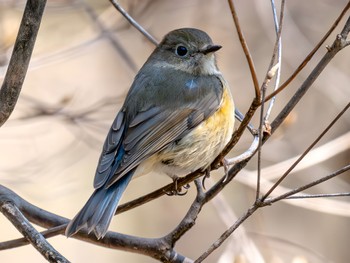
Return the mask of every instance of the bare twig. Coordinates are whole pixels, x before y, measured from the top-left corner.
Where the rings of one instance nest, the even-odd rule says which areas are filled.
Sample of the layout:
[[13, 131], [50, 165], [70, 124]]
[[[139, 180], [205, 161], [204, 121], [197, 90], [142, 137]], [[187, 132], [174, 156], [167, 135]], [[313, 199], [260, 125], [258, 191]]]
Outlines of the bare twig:
[[214, 243], [199, 257], [195, 260], [195, 263], [197, 263], [201, 262], [206, 258], [216, 249], [221, 246], [221, 245], [237, 228], [247, 219], [260, 207], [257, 206], [253, 206], [242, 216], [228, 229], [222, 234], [218, 240]]
[[[281, 71], [282, 65], [282, 47], [281, 34], [282, 30], [280, 27], [281, 23], [278, 22], [278, 20], [276, 12], [275, 1], [271, 0], [271, 2], [273, 17], [275, 27], [276, 37], [278, 42], [277, 46], [277, 59], [276, 63], [278, 66], [276, 74], [276, 77], [274, 85], [274, 89], [275, 91], [278, 87], [280, 82]], [[264, 122], [266, 123], [271, 113], [276, 97], [274, 96], [271, 100], [267, 109], [266, 114], [264, 117]], [[283, 0], [281, 4], [281, 9], [280, 20], [283, 21], [285, 0], [284, 2]]]
[[[266, 134], [263, 139], [263, 143], [270, 137], [273, 131], [279, 126], [286, 115], [284, 115], [287, 111], [288, 114], [305, 93], [333, 57], [349, 43], [346, 40], [347, 34], [339, 34], [337, 37], [332, 46], [324, 57], [319, 63], [299, 89], [287, 105], [277, 117], [273, 123], [271, 134]], [[263, 199], [257, 200], [253, 206], [237, 221], [226, 231], [222, 235], [209, 249], [198, 258], [195, 262], [201, 262], [225, 241], [239, 225], [254, 213], [259, 208], [271, 204], [271, 200], [269, 198], [269, 202], [264, 201], [265, 196]], [[226, 181], [221, 180], [211, 188], [208, 191], [205, 198], [207, 201], [213, 198], [227, 183], [231, 181], [238, 172], [246, 165], [250, 158], [249, 158], [233, 166], [229, 171], [227, 179]], [[289, 192], [288, 195], [283, 195], [272, 200], [282, 199], [288, 196], [301, 191], [307, 187], [311, 187], [311, 184], [299, 188], [294, 192]], [[350, 29], [350, 17], [343, 28], [342, 33], [346, 31], [348, 33]], [[331, 177], [333, 177], [344, 171], [338, 171]], [[347, 105], [343, 113], [345, 112], [348, 107]], [[315, 184], [320, 183], [317, 180]], [[327, 178], [322, 181], [328, 180]]]
[[65, 263], [70, 262], [64, 257], [50, 245], [47, 241], [28, 221], [22, 214], [14, 204], [3, 199], [4, 200], [0, 200], [0, 210], [23, 235], [35, 248], [40, 253], [50, 262], [60, 262]]
[[[3, 250], [19, 247], [24, 246], [29, 244], [29, 240], [25, 238], [17, 238], [19, 239], [15, 239], [3, 242], [0, 243], [0, 251]], [[56, 236], [59, 234], [61, 234], [65, 231], [67, 224], [63, 224], [65, 225], [60, 225], [56, 227], [53, 227], [47, 230], [40, 232], [40, 233], [45, 239]]]
[[156, 46], [158, 45], [158, 41], [147, 31], [138, 23], [137, 24], [136, 20], [131, 17], [121, 6], [121, 5], [114, 0], [110, 0], [110, 1], [115, 8], [126, 18], [129, 23], [133, 26], [140, 32], [152, 43]]
[[262, 200], [265, 200], [272, 192], [290, 173], [294, 168], [310, 151], [321, 139], [332, 127], [347, 110], [350, 106], [349, 102], [344, 108], [333, 120], [323, 131], [311, 144], [303, 153], [291, 166], [277, 181], [274, 185], [262, 198]]
[[171, 240], [172, 245], [175, 245], [175, 242], [179, 240], [195, 223], [195, 220], [200, 212], [202, 207], [204, 203], [204, 197], [205, 195], [203, 190], [201, 180], [197, 179], [194, 181], [196, 186], [197, 191], [197, 195], [186, 215], [184, 217], [174, 230], [169, 233], [166, 237], [166, 239]]
[[[350, 217], [350, 203], [345, 200], [341, 200], [335, 199], [332, 200], [324, 198], [309, 198], [295, 202], [287, 198], [280, 200], [294, 206], [307, 209], [311, 211], [315, 211], [319, 213], [325, 213], [331, 215], [345, 217]], [[236, 179], [236, 181], [246, 185], [250, 187], [255, 190], [256, 184], [256, 175], [246, 171], [244, 169]], [[280, 186], [274, 190], [274, 196], [278, 196], [293, 190], [280, 184]], [[262, 177], [261, 184], [261, 188], [262, 192], [266, 192], [272, 187], [273, 183], [269, 181]], [[305, 194], [304, 192], [299, 194]]]
[[259, 84], [257, 77], [255, 68], [253, 60], [249, 51], [249, 49], [246, 41], [242, 31], [240, 25], [237, 13], [234, 5], [233, 0], [228, 0], [229, 5], [236, 29], [243, 50], [247, 60], [250, 71], [254, 86], [255, 92], [255, 97], [256, 99], [260, 99], [260, 95]]
[[247, 150], [243, 153], [238, 156], [226, 159], [227, 165], [233, 165], [238, 163], [253, 156], [257, 149], [259, 144], [259, 137], [256, 133], [256, 135], [254, 135], [254, 138], [252, 143], [248, 150]]
[[[260, 196], [260, 191], [261, 169], [261, 160], [263, 140], [263, 132], [271, 133], [269, 132], [270, 127], [266, 130], [269, 113], [273, 107], [274, 101], [271, 101], [267, 112], [265, 116], [264, 113], [265, 103], [265, 98], [267, 87], [269, 83], [276, 73], [280, 76], [281, 60], [281, 41], [282, 25], [284, 13], [285, 0], [282, 0], [281, 5], [280, 17], [280, 21], [278, 24], [276, 13], [276, 9], [273, 0], [270, 1], [272, 5], [274, 22], [276, 34], [276, 39], [273, 54], [271, 58], [270, 64], [265, 79], [261, 88], [261, 102], [262, 100], [260, 111], [260, 117], [258, 133], [259, 141], [258, 149], [257, 168], [256, 200], [258, 200]], [[277, 55], [277, 64], [273, 65], [275, 60]], [[276, 89], [276, 84], [279, 78], [279, 76], [275, 82], [275, 87]]]
[[[327, 52], [321, 60], [316, 66], [291, 99], [278, 115], [275, 119], [271, 124], [271, 134], [275, 131], [301, 99], [305, 94], [323, 70], [339, 51], [346, 47], [347, 43], [346, 39], [347, 35], [343, 34], [350, 25], [350, 17], [347, 21], [341, 34], [337, 35], [336, 39], [328, 50]], [[266, 135], [264, 140], [270, 136], [270, 135]]]
[[350, 196], [350, 192], [343, 192], [345, 193], [340, 193], [322, 194], [303, 194], [293, 195], [286, 198], [287, 199], [299, 199], [316, 198], [321, 198], [338, 197], [346, 197]]
[[46, 0], [28, 0], [26, 5], [17, 37], [9, 64], [0, 92], [0, 127], [6, 122], [14, 109], [18, 99], [26, 74], [35, 42], [38, 31], [40, 26], [41, 20], [46, 3]]
[[[239, 219], [228, 229], [224, 232], [218, 240], [209, 247], [207, 251], [200, 256], [195, 262], [201, 262], [207, 257], [216, 249], [232, 234], [235, 229], [249, 217], [259, 208], [265, 206], [270, 205], [275, 202], [286, 198], [292, 195], [300, 192], [311, 187], [321, 183], [334, 177], [350, 169], [350, 165], [348, 165], [329, 175], [324, 177], [311, 183], [293, 190], [274, 198], [267, 198], [268, 194], [264, 195], [264, 197], [256, 201], [254, 205]], [[347, 106], [332, 122], [321, 135], [323, 135], [316, 139], [312, 146], [324, 135], [340, 117], [346, 110], [350, 106]], [[206, 197], [207, 201], [217, 194], [218, 188], [218, 183], [207, 192]], [[229, 178], [229, 182], [232, 178], [232, 174], [237, 173], [236, 170], [242, 169], [236, 165], [230, 171]], [[239, 163], [239, 164], [244, 166], [248, 159], [243, 162]], [[224, 184], [227, 182], [218, 182]], [[278, 187], [275, 184], [274, 187]]]
[[[258, 248], [255, 244], [255, 240], [252, 240], [244, 228], [244, 226], [241, 226], [235, 230], [234, 236], [232, 236], [229, 242], [226, 247], [225, 252], [222, 253], [220, 257], [224, 262], [230, 262], [237, 256], [243, 254], [247, 260], [247, 262], [261, 263], [265, 262], [261, 253], [260, 253]], [[225, 198], [224, 194], [221, 192], [212, 200], [212, 204], [216, 210], [216, 212], [221, 219], [224, 224], [228, 228], [237, 220], [237, 216], [230, 205]], [[209, 186], [214, 184], [214, 182], [212, 178], [208, 178]], [[217, 262], [222, 262], [221, 259]], [[227, 260], [225, 261], [224, 258]]]
[[[290, 173], [291, 174], [308, 168], [312, 166], [316, 165], [337, 155], [350, 149], [350, 131], [310, 151], [304, 159], [303, 162], [299, 163]], [[264, 174], [264, 180], [273, 180], [279, 177], [282, 173], [284, 171], [290, 167], [301, 155], [298, 155], [273, 165], [266, 167], [262, 168], [262, 174]], [[252, 175], [256, 173], [256, 171], [249, 171]]]
[[240, 125], [236, 131], [234, 133], [230, 141], [224, 149], [213, 162], [211, 165], [211, 169], [215, 169], [219, 168], [221, 164], [221, 160], [228, 154], [237, 143], [250, 123], [250, 121], [254, 115], [255, 112], [259, 106], [259, 99], [255, 98], [251, 104]]
[[[348, 10], [349, 10], [350, 6], [350, 1], [349, 1], [331, 27], [315, 47], [307, 56], [293, 73], [279, 88], [267, 96], [265, 100], [268, 101], [280, 92], [286, 87], [289, 85], [289, 84], [300, 72], [308, 63], [312, 58], [314, 55], [324, 43], [325, 41], [337, 26]], [[346, 39], [347, 34], [345, 34], [341, 36]]]
[[[109, 231], [103, 239], [97, 240], [94, 235], [88, 235], [85, 231], [81, 231], [72, 237], [74, 238], [97, 245], [114, 249], [120, 249], [126, 251], [130, 251], [152, 257], [156, 259], [174, 263], [183, 263], [186, 258], [175, 251], [171, 246], [171, 245], [166, 238], [145, 238], [126, 235]], [[50, 236], [53, 236], [53, 233], [60, 234], [64, 234], [65, 227], [69, 221], [68, 219], [49, 212], [35, 206], [23, 199], [15, 193], [4, 186], [0, 185], [0, 202], [9, 202], [15, 204], [15, 206], [19, 208], [25, 217], [30, 221], [45, 228], [57, 227], [53, 232], [52, 230]], [[171, 258], [176, 255], [175, 259]], [[2, 245], [2, 249], [5, 249]]]
[[261, 205], [269, 205], [283, 199], [285, 199], [295, 194], [303, 191], [314, 186], [324, 182], [333, 178], [345, 172], [350, 170], [350, 164], [349, 164], [336, 171], [331, 174], [327, 175], [320, 179], [305, 185], [301, 187], [299, 187], [288, 192], [279, 196], [271, 198], [266, 198], [262, 203], [261, 201]]
[[[187, 213], [179, 225], [170, 233], [164, 237], [160, 238], [151, 239], [136, 237], [110, 232], [109, 231], [104, 239], [97, 241], [95, 237], [83, 232], [78, 234], [74, 237], [94, 244], [111, 248], [120, 249], [150, 256], [156, 259], [168, 262], [190, 262], [192, 261], [177, 253], [173, 248], [175, 242], [194, 225], [196, 218], [204, 204], [210, 200], [222, 190], [247, 163], [253, 155], [253, 153], [237, 163], [229, 172], [229, 180], [223, 182], [223, 178], [206, 192], [204, 192], [198, 179], [195, 182], [197, 189], [197, 196]], [[54, 233], [61, 234], [68, 220], [64, 218], [40, 209], [31, 205], [13, 193], [9, 192], [0, 185], [0, 196], [5, 196], [14, 202], [27, 217], [31, 221], [45, 227], [58, 227], [46, 235], [51, 237]], [[243, 216], [222, 235], [218, 241], [213, 244], [196, 262], [198, 262], [206, 257], [226, 240], [237, 227], [251, 215], [261, 206], [266, 205], [264, 202], [256, 203]], [[237, 141], [247, 126], [251, 118], [259, 105], [260, 96], [255, 98], [250, 108], [238, 130], [233, 137], [230, 143], [221, 156], [224, 156]], [[166, 186], [150, 194], [129, 203], [129, 205], [120, 206], [118, 213], [125, 211], [154, 199], [162, 195], [173, 187], [173, 183]], [[198, 171], [178, 180], [178, 187], [192, 181], [200, 176], [201, 172]], [[220, 156], [213, 162], [212, 169], [219, 168]], [[342, 48], [350, 44], [346, 40], [347, 34], [342, 35], [342, 39], [346, 39], [342, 43]], [[263, 143], [270, 137], [265, 136]], [[277, 121], [274, 128], [278, 127], [279, 123]], [[271, 202], [271, 198], [265, 201]], [[310, 81], [308, 85], [313, 84]], [[305, 188], [299, 188], [300, 191]]]

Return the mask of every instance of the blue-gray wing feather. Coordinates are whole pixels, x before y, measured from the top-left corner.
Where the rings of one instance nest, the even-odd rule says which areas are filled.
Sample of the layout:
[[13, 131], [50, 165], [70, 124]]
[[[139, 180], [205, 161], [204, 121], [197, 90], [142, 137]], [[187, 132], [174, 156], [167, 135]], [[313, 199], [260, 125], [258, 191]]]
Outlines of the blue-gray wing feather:
[[[148, 78], [143, 75], [136, 77], [135, 81], [126, 99], [126, 102], [114, 121], [106, 139], [96, 172], [94, 183], [95, 189], [104, 185], [110, 186], [128, 172], [134, 169], [144, 160], [163, 149], [171, 143], [183, 137], [214, 113], [220, 106], [222, 95], [222, 84], [219, 78], [215, 76], [210, 76], [192, 80], [190, 89], [183, 83], [174, 81], [169, 83], [177, 83], [166, 93], [163, 86], [165, 82], [154, 83]], [[139, 101], [134, 101], [135, 98], [143, 98]], [[147, 92], [149, 85], [154, 86]], [[135, 86], [139, 87], [137, 89], [133, 88]]]

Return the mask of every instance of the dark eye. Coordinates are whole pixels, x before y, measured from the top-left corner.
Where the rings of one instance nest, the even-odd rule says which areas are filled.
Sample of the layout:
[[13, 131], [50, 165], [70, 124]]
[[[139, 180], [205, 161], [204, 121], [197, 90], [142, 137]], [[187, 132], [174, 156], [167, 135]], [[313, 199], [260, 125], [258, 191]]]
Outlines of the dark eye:
[[176, 54], [181, 57], [185, 56], [188, 52], [187, 48], [185, 46], [181, 46], [181, 45], [177, 47], [176, 50]]

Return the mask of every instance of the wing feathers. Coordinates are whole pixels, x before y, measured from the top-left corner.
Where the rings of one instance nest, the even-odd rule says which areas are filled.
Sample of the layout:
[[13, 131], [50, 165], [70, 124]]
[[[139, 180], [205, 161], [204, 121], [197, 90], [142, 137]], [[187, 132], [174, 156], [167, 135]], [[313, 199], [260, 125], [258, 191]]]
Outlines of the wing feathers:
[[[127, 173], [135, 168], [145, 159], [158, 152], [171, 143], [182, 138], [194, 128], [204, 121], [210, 116], [219, 108], [222, 97], [222, 83], [219, 77], [215, 76], [208, 76], [192, 80], [196, 84], [195, 88], [187, 89], [187, 86], [179, 82], [175, 83], [173, 87], [166, 89], [172, 91], [176, 91], [176, 97], [166, 93], [160, 83], [157, 84], [150, 94], [146, 92], [149, 84], [156, 85], [156, 84], [146, 81], [132, 85], [139, 88], [131, 90], [128, 96], [141, 97], [140, 101], [135, 101], [127, 98], [126, 103], [122, 110], [118, 114], [106, 139], [103, 152], [100, 158], [99, 164], [96, 172], [94, 186], [97, 188], [103, 185], [109, 187]], [[161, 94], [166, 101], [158, 101], [156, 94]], [[142, 83], [142, 88], [137, 85]], [[130, 104], [132, 108], [128, 109]]]

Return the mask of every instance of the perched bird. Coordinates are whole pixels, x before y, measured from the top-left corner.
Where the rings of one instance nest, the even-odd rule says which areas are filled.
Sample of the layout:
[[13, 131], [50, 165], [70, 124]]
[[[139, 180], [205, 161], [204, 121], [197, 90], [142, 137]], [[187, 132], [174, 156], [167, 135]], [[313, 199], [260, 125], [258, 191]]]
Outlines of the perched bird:
[[155, 171], [163, 173], [174, 179], [199, 169], [206, 169], [223, 149], [231, 138], [234, 128], [234, 103], [228, 86], [217, 66], [214, 52], [219, 50], [222, 46], [214, 45], [210, 37], [203, 31], [192, 28], [183, 28], [169, 32], [153, 52], [137, 74], [123, 104], [112, 125], [106, 138], [96, 171], [94, 182], [95, 191], [85, 205], [69, 224], [66, 229], [66, 235], [71, 236], [81, 229], [86, 228], [89, 233], [93, 231], [98, 239], [103, 238], [115, 213], [122, 195], [130, 181], [133, 177]]

